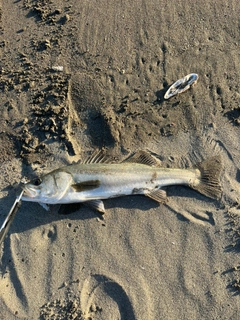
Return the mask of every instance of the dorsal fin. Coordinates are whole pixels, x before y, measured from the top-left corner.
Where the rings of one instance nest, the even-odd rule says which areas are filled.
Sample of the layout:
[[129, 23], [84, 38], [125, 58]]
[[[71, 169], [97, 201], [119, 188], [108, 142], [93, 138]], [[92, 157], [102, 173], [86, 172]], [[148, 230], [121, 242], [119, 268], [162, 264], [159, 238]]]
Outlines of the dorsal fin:
[[161, 162], [160, 160], [149, 153], [145, 151], [138, 151], [132, 156], [131, 156], [122, 162], [136, 163], [145, 164], [145, 165], [154, 166], [161, 166]]
[[96, 150], [91, 154], [93, 155], [89, 156], [85, 161], [81, 162], [85, 164], [96, 163], [108, 163], [113, 161], [113, 158], [111, 156], [107, 155], [105, 150]]

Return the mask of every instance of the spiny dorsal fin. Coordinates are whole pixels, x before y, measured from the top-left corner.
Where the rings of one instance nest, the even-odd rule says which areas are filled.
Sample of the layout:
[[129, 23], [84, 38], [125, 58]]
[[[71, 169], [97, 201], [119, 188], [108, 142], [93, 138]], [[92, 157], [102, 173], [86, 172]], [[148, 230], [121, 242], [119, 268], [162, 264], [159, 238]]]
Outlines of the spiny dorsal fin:
[[145, 165], [154, 166], [161, 166], [161, 161], [149, 153], [145, 151], [138, 151], [132, 156], [131, 156], [122, 162], [136, 163], [145, 164]]
[[85, 191], [92, 190], [99, 187], [100, 185], [100, 181], [98, 180], [90, 180], [86, 181], [83, 181], [72, 185], [72, 188], [77, 192], [81, 192]]
[[145, 193], [145, 197], [146, 196], [158, 202], [159, 203], [163, 203], [167, 202], [167, 198], [166, 191], [159, 189], [158, 190], [150, 192], [151, 193]]
[[113, 161], [113, 158], [111, 156], [107, 155], [105, 150], [95, 150], [90, 157], [88, 157], [85, 161], [81, 162], [85, 164], [96, 163], [108, 163]]

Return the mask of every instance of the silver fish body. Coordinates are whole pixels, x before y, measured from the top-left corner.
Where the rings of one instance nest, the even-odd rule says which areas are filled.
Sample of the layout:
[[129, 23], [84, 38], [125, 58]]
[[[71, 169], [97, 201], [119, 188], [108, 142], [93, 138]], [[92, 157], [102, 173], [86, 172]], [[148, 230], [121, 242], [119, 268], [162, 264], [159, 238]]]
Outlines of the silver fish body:
[[128, 195], [143, 194], [159, 202], [164, 202], [166, 199], [166, 192], [160, 188], [170, 185], [186, 185], [212, 198], [218, 198], [221, 192], [218, 178], [221, 170], [221, 163], [217, 157], [212, 158], [201, 163], [194, 169], [181, 169], [161, 168], [155, 158], [147, 153], [142, 152], [140, 157], [135, 157], [129, 162], [117, 163], [98, 163], [76, 164], [63, 167], [53, 171], [47, 174], [37, 181], [23, 185], [24, 193], [22, 200], [29, 201], [33, 201], [48, 204], [61, 204], [81, 202], [91, 202], [100, 211], [104, 211], [103, 203], [99, 200]]

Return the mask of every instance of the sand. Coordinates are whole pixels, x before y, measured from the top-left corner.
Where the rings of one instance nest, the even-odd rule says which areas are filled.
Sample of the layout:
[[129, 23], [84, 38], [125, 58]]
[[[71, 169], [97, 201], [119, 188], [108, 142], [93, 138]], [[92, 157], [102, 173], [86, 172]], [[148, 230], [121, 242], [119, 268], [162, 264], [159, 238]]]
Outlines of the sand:
[[[120, 160], [138, 150], [149, 150], [159, 156], [164, 166], [187, 168], [212, 155], [220, 155], [223, 163], [221, 178], [223, 192], [220, 201], [212, 200], [186, 187], [174, 186], [166, 188], [169, 200], [167, 205], [162, 205], [142, 196], [123, 197], [105, 201], [106, 212], [104, 221], [90, 208], [83, 205], [74, 210], [66, 205], [61, 215], [56, 205], [48, 213], [39, 204], [23, 202], [1, 247], [0, 279], [0, 319], [100, 319], [104, 320], [199, 319], [239, 319], [240, 306], [239, 215], [240, 183], [239, 136], [240, 115], [239, 102], [240, 95], [239, 70], [239, 23], [240, 5], [238, 0], [166, 1], [151, 0], [147, 1], [42, 0], [2, 1], [0, 28], [0, 74], [1, 106], [0, 131], [0, 220], [4, 220], [15, 198], [16, 187], [24, 178], [28, 179], [66, 164], [84, 159], [96, 149], [107, 148], [108, 153]], [[168, 100], [163, 99], [164, 93], [174, 81], [192, 72], [199, 74], [199, 81], [193, 88]]]

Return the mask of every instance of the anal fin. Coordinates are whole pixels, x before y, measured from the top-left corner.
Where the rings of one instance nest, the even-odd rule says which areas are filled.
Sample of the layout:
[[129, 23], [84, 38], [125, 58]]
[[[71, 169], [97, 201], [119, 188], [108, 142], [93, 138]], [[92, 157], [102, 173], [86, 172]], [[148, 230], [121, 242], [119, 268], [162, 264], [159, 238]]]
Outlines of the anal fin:
[[157, 189], [159, 190], [155, 190], [149, 193], [147, 193], [144, 195], [158, 202], [159, 203], [163, 203], [167, 202], [167, 196], [166, 191], [165, 191], [161, 189]]

